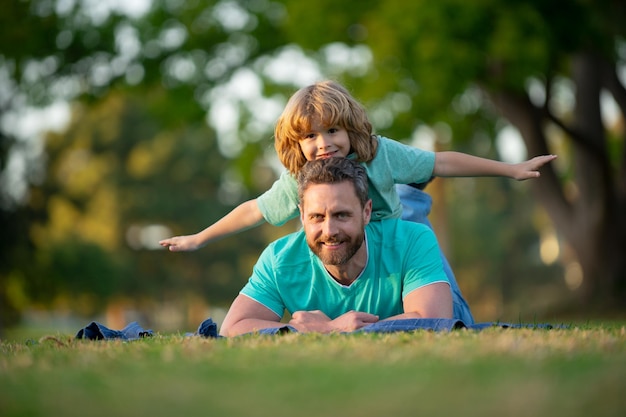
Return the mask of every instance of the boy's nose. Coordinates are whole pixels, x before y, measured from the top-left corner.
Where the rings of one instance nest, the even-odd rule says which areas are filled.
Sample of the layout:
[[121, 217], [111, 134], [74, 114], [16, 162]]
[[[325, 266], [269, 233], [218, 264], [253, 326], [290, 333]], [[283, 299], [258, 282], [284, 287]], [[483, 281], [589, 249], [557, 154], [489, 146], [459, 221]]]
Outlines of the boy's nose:
[[327, 135], [319, 135], [317, 141], [318, 148], [323, 149], [329, 146], [330, 144], [330, 142], [326, 136]]

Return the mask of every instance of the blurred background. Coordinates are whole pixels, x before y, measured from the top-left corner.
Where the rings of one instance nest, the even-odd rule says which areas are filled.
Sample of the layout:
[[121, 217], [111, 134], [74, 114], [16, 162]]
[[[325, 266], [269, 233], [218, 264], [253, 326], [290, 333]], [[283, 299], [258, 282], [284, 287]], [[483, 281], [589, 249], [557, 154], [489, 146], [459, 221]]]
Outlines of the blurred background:
[[437, 179], [425, 189], [435, 198], [430, 219], [477, 321], [560, 320], [624, 317], [626, 310], [626, 160], [624, 115], [626, 111], [626, 4], [618, 0], [527, 0], [354, 1], [240, 0], [11, 0], [3, 4], [0, 23], [0, 336], [11, 329], [42, 328], [75, 331], [93, 319], [118, 329], [133, 320], [159, 331], [193, 331], [209, 315], [218, 321], [246, 281], [259, 254], [269, 242], [298, 228], [293, 221], [279, 228], [263, 225], [189, 253], [169, 253], [158, 246], [158, 239], [201, 231], [239, 204], [266, 191], [282, 170], [273, 147], [273, 126], [288, 98], [296, 89], [327, 77], [342, 82], [367, 109], [376, 133], [428, 150], [454, 150], [514, 163], [540, 154], [555, 153], [560, 157], [542, 171], [541, 179], [522, 182], [499, 178]]

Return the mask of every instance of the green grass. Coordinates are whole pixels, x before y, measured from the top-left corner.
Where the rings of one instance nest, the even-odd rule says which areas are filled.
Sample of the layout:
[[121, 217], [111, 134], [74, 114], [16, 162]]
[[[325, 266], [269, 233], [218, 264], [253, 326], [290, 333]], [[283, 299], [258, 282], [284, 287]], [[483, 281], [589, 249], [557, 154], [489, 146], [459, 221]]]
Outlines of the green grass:
[[626, 416], [626, 329], [623, 322], [559, 330], [489, 329], [481, 332], [457, 331], [450, 333], [417, 332], [392, 334], [247, 336], [231, 339], [210, 340], [176, 335], [157, 335], [152, 338], [130, 342], [112, 341], [77, 341], [68, 336], [44, 337], [35, 343], [0, 341], [0, 416], [237, 416], [551, 416]]

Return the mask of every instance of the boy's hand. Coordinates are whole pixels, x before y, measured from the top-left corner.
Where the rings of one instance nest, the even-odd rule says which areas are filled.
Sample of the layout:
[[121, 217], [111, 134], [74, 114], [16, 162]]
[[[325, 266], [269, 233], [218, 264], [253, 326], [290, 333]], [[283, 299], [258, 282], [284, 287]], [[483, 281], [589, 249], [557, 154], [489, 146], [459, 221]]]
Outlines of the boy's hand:
[[525, 180], [527, 179], [536, 178], [540, 176], [539, 168], [557, 158], [557, 155], [541, 155], [543, 156], [538, 156], [526, 161], [513, 165], [514, 169], [512, 177], [513, 178], [519, 181]]
[[190, 235], [188, 236], [178, 236], [166, 239], [159, 241], [159, 244], [170, 251], [174, 252], [189, 251], [195, 251], [201, 247], [196, 242], [196, 235]]

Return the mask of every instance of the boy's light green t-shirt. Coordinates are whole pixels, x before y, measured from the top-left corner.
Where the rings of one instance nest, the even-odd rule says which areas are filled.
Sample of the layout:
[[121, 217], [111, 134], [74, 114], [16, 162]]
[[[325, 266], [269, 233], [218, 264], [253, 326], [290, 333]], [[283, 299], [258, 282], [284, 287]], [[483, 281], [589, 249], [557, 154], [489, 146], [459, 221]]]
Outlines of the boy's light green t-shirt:
[[[418, 149], [384, 137], [378, 136], [379, 144], [376, 155], [373, 160], [362, 164], [367, 172], [369, 183], [369, 195], [373, 203], [372, 221], [401, 217], [402, 209], [399, 198], [395, 190], [395, 184], [419, 183], [428, 181], [432, 177], [435, 160], [435, 153]], [[270, 189], [257, 198], [257, 204], [265, 220], [272, 225], [281, 225], [299, 215], [298, 205], [297, 184], [295, 178], [285, 170]]]

